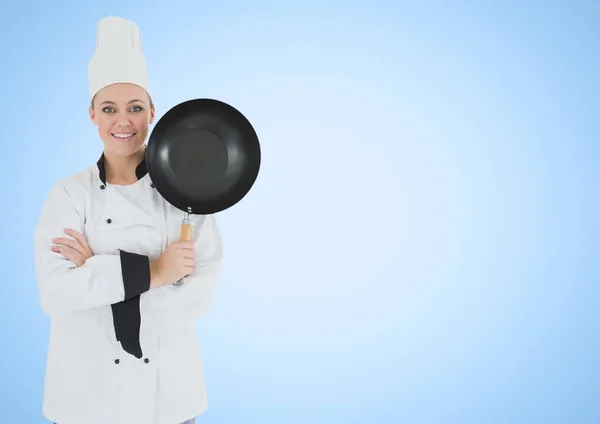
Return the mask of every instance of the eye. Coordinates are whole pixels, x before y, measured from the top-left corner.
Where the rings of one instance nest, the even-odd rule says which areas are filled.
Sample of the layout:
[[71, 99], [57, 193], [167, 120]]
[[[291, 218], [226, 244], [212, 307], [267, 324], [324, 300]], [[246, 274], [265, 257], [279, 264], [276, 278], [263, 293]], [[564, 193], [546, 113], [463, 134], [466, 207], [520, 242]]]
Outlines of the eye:
[[106, 107], [101, 110], [105, 113], [113, 113], [114, 111], [115, 110], [111, 107]]
[[131, 109], [131, 111], [135, 112], [139, 112], [143, 110], [144, 109], [140, 106], [133, 106]]

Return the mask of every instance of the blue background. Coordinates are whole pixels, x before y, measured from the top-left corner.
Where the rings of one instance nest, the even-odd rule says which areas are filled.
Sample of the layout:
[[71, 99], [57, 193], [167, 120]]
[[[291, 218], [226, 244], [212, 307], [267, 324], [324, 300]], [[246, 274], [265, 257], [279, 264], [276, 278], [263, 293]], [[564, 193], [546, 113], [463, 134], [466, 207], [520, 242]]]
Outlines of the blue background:
[[239, 205], [218, 215], [227, 254], [225, 272], [210, 314], [198, 323], [209, 393], [209, 410], [198, 423], [225, 423], [588, 424], [600, 422], [599, 292], [600, 62], [600, 3], [577, 1], [388, 1], [358, 2], [324, 1], [116, 2], [43, 2], [39, 0], [5, 4], [0, 19], [1, 226], [2, 295], [0, 313], [0, 423], [42, 424], [41, 407], [49, 322], [40, 309], [33, 265], [32, 234], [43, 201], [53, 182], [95, 163], [103, 147], [88, 116], [87, 64], [94, 47], [97, 21], [112, 14], [135, 20], [141, 28], [158, 118], [178, 102], [195, 97], [214, 97], [236, 106], [253, 122], [261, 139], [264, 163], [256, 186]]

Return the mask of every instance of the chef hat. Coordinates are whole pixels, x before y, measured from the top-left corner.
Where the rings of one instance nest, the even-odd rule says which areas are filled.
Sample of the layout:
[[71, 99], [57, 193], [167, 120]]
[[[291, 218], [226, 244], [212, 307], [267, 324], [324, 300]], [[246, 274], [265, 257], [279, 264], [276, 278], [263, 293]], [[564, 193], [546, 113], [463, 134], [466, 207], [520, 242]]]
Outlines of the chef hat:
[[105, 17], [99, 23], [97, 29], [96, 49], [89, 63], [88, 70], [90, 100], [103, 88], [114, 83], [129, 83], [137, 85], [144, 89], [150, 96], [149, 84], [146, 67], [146, 62], [142, 52], [142, 42], [139, 27], [134, 22], [118, 17]]

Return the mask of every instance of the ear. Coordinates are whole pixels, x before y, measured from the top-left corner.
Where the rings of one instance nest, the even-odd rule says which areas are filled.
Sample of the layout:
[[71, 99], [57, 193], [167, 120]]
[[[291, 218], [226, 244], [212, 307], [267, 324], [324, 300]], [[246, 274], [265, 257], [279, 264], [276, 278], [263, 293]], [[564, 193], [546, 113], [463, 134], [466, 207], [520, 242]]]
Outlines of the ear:
[[96, 115], [94, 110], [91, 105], [89, 108], [89, 114], [90, 118], [95, 125], [97, 125], [98, 124]]
[[153, 107], [151, 107], [150, 112], [149, 124], [152, 124], [154, 120], [155, 116], [155, 108]]

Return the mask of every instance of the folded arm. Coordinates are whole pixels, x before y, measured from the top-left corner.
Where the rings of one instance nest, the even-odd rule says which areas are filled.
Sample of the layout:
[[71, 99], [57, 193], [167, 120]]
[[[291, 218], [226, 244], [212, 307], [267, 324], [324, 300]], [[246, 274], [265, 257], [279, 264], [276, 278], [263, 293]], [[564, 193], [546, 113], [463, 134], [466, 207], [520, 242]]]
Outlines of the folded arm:
[[83, 266], [78, 267], [62, 255], [52, 250], [52, 239], [62, 234], [67, 227], [83, 234], [84, 220], [82, 212], [63, 184], [57, 183], [51, 190], [43, 206], [34, 234], [34, 249], [35, 267], [39, 290], [41, 306], [44, 312], [50, 316], [75, 312], [98, 307], [116, 304], [120, 302], [133, 300], [141, 294], [149, 290], [149, 259], [145, 256], [123, 251], [113, 255], [94, 255], [86, 261]]

